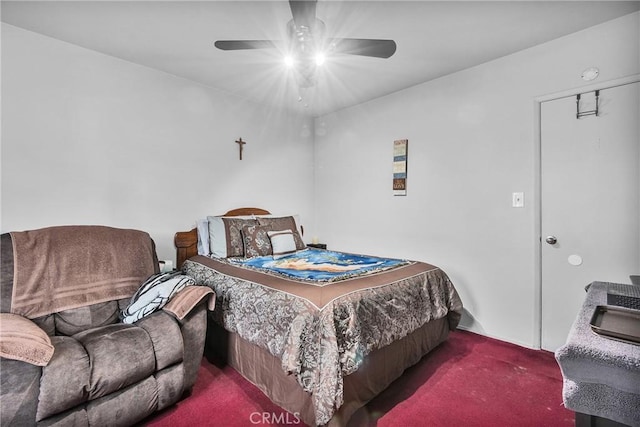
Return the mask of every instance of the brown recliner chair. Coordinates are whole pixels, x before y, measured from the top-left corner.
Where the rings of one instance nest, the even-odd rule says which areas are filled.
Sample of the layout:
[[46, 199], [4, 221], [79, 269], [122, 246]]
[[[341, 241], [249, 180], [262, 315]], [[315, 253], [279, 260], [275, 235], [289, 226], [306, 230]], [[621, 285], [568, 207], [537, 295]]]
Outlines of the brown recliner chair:
[[199, 286], [187, 286], [175, 295], [165, 307], [132, 324], [121, 323], [119, 316], [144, 280], [158, 272], [158, 262], [153, 241], [146, 232], [99, 226], [63, 226], [1, 235], [0, 324], [0, 426], [59, 425], [125, 426], [137, 423], [152, 413], [175, 403], [192, 388], [201, 362], [206, 332], [206, 305], [200, 303], [211, 289]]

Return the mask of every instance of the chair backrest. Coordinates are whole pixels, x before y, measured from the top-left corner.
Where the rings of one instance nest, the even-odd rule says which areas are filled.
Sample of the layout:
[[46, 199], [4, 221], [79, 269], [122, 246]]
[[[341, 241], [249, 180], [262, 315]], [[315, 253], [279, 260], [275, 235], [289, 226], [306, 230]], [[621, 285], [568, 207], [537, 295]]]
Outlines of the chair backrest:
[[99, 226], [62, 226], [23, 232], [4, 233], [0, 237], [0, 312], [19, 314], [31, 319], [50, 335], [71, 335], [93, 327], [119, 322], [119, 311], [124, 308], [141, 283], [149, 276], [160, 271], [153, 241], [148, 234], [137, 230], [130, 230]]

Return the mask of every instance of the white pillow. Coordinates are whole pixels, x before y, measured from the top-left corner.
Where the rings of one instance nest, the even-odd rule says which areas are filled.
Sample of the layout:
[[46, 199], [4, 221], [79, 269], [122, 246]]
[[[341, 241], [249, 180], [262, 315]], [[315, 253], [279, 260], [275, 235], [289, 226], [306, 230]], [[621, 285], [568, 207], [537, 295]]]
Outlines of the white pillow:
[[215, 216], [207, 216], [208, 224], [208, 228], [210, 251], [211, 255], [222, 258], [226, 257], [226, 236], [224, 224], [221, 217]]
[[296, 227], [301, 238], [303, 237], [303, 231], [301, 222], [299, 214], [287, 215], [278, 215], [270, 214], [268, 215], [256, 215], [253, 217], [258, 218], [278, 218], [292, 216], [296, 225]]
[[270, 239], [273, 251], [273, 257], [278, 258], [286, 256], [296, 252], [296, 244], [291, 230], [283, 230], [281, 231], [268, 231], [267, 233]]
[[303, 231], [300, 219], [300, 216], [297, 214], [293, 214], [295, 215], [292, 215], [296, 224], [296, 226], [298, 230], [299, 235], [302, 239], [303, 235]]
[[207, 219], [197, 219], [197, 224], [198, 245], [197, 243], [198, 250], [198, 254], [201, 255], [207, 256], [210, 254], [209, 235], [209, 223]]

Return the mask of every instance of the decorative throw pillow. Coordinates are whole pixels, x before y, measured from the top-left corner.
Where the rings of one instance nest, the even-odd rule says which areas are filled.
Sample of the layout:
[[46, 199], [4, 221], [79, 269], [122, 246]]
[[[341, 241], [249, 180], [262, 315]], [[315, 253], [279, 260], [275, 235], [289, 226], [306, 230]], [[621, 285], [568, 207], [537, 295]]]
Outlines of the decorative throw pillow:
[[267, 227], [271, 230], [291, 230], [297, 249], [300, 250], [305, 249], [306, 247], [298, 231], [295, 220], [293, 216], [289, 216], [285, 217], [258, 217], [257, 219], [259, 224]]
[[8, 313], [0, 313], [0, 356], [9, 359], [17, 360], [29, 363], [38, 366], [46, 366], [53, 355], [54, 349], [49, 336], [39, 327], [32, 321], [22, 316]]
[[241, 230], [244, 225], [253, 225], [258, 224], [255, 218], [248, 217], [220, 217], [208, 216], [209, 228], [209, 242], [212, 255], [223, 258], [230, 257], [240, 257], [244, 256], [244, 248]]
[[274, 231], [268, 231], [267, 233], [270, 239], [274, 258], [278, 258], [286, 256], [295, 253], [297, 249], [296, 244], [294, 238], [294, 231], [286, 229], [288, 230]]
[[195, 281], [191, 277], [184, 275], [179, 271], [174, 272], [160, 273], [152, 275], [144, 282], [133, 296], [128, 306], [120, 313], [123, 323], [131, 324], [156, 311], [162, 309], [173, 296], [188, 285], [194, 285]]
[[267, 233], [268, 229], [266, 227], [258, 225], [244, 225], [242, 231], [245, 257], [253, 257], [271, 255], [272, 253], [272, 248], [270, 239]]

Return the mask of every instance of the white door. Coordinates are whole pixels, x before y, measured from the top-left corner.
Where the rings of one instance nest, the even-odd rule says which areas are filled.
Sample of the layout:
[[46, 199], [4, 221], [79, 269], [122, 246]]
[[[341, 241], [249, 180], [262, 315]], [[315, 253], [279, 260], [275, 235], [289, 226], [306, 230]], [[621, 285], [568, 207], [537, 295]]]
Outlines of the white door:
[[[541, 106], [541, 220], [542, 242], [541, 274], [542, 282], [542, 348], [553, 351], [565, 343], [568, 333], [585, 298], [585, 286], [593, 281], [630, 283], [629, 275], [640, 275], [640, 82], [599, 90], [599, 114], [576, 118], [576, 96], [543, 102]], [[581, 95], [581, 111], [595, 109], [595, 92]]]

